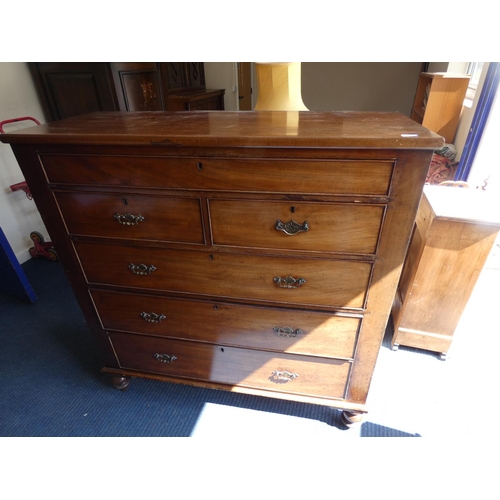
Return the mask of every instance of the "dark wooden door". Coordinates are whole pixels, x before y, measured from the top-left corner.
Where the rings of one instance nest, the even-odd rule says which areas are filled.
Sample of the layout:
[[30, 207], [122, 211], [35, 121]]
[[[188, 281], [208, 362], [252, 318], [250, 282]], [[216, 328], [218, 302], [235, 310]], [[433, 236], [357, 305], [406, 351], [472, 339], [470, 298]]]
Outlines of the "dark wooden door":
[[251, 62], [238, 62], [238, 86], [239, 110], [252, 110], [252, 97], [251, 74]]
[[83, 62], [73, 63], [41, 62], [37, 63], [28, 63], [48, 122], [96, 111], [115, 111], [119, 109], [117, 97], [111, 79], [110, 69], [107, 63], [87, 63]]

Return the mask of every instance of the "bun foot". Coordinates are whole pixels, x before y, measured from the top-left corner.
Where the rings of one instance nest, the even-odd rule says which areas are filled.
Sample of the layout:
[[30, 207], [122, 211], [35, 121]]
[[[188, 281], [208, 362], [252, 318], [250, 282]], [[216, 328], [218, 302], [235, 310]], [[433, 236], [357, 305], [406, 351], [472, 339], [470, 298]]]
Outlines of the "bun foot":
[[341, 415], [341, 419], [344, 425], [348, 427], [352, 427], [357, 425], [361, 423], [364, 417], [364, 413], [360, 412], [344, 410]]
[[132, 379], [131, 377], [119, 376], [111, 376], [111, 382], [113, 386], [117, 389], [121, 391], [125, 391], [128, 387]]

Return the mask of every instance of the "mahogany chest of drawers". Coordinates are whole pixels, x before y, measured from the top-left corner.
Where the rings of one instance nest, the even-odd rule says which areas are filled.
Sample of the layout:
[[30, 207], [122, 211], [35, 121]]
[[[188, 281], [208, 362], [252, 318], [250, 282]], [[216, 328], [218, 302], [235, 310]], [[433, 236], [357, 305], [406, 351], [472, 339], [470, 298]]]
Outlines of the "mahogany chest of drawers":
[[104, 371], [111, 374], [114, 386], [125, 389], [132, 377], [145, 377], [325, 405], [341, 409], [346, 425], [358, 420], [367, 410], [367, 395], [406, 252], [433, 149], [441, 147], [442, 139], [399, 113], [261, 112], [94, 113], [1, 136], [13, 149], [102, 354]]

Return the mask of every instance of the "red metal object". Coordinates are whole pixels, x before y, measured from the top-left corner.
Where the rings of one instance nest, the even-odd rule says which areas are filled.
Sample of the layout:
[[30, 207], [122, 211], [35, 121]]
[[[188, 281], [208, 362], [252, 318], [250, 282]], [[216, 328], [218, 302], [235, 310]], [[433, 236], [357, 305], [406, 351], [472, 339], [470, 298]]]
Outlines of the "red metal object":
[[33, 198], [30, 190], [25, 180], [22, 182], [18, 183], [10, 186], [10, 187], [12, 191], [16, 191], [21, 190], [25, 192], [28, 199], [32, 200]]
[[44, 257], [50, 260], [54, 261], [58, 261], [58, 255], [54, 248], [53, 242], [49, 241], [45, 241], [43, 236], [38, 232], [34, 231], [30, 233], [30, 237], [35, 245], [29, 249], [29, 253], [33, 258]]
[[[38, 232], [34, 231], [30, 233], [30, 237], [35, 245], [29, 249], [30, 255], [35, 258], [41, 256], [53, 261], [58, 260], [58, 256], [51, 241], [45, 241], [43, 236]], [[3, 126], [10, 123], [25, 121], [33, 121], [38, 125], [42, 125], [38, 120], [32, 117], [27, 116], [0, 121], [0, 133], [5, 133]], [[12, 191], [16, 191], [20, 190], [24, 191], [28, 199], [32, 200], [33, 198], [30, 190], [26, 182], [24, 181], [10, 186]]]
[[[26, 116], [22, 117], [4, 120], [0, 122], [0, 133], [5, 133], [3, 126], [10, 123], [14, 123], [24, 121], [33, 121], [38, 125], [42, 125], [39, 121], [32, 117]], [[23, 190], [26, 194], [26, 195], [31, 201], [32, 197], [29, 187], [25, 181], [10, 186], [12, 191]]]
[[9, 123], [11, 123], [29, 120], [34, 122], [38, 125], [42, 124], [36, 119], [32, 117], [26, 116], [22, 117], [4, 120], [0, 122], [0, 133], [5, 133], [4, 129], [3, 131], [3, 126]]

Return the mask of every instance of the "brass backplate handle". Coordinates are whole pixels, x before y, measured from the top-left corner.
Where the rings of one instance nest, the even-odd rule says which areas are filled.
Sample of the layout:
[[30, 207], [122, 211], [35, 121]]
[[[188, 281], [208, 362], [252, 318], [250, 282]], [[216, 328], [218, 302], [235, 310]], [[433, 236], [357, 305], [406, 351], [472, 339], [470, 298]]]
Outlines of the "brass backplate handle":
[[283, 278], [278, 276], [273, 278], [273, 280], [279, 287], [284, 288], [297, 288], [301, 286], [306, 283], [306, 280], [302, 278], [294, 278], [290, 276]]
[[130, 262], [129, 267], [129, 268], [134, 274], [139, 275], [148, 275], [152, 273], [157, 268], [153, 265], [146, 266], [145, 264], [140, 264], [136, 265]]
[[282, 381], [289, 381], [293, 380], [299, 376], [299, 374], [286, 371], [284, 371], [276, 370], [272, 372], [272, 376], [276, 379]]
[[140, 316], [146, 321], [147, 321], [151, 323], [159, 323], [165, 319], [166, 319], [166, 316], [162, 314], [157, 314], [153, 312], [149, 313], [143, 312], [141, 312]]
[[120, 224], [128, 226], [136, 225], [140, 222], [144, 221], [144, 217], [140, 214], [136, 215], [134, 215], [130, 213], [120, 214], [116, 213], [115, 212], [114, 217]]
[[309, 230], [309, 225], [308, 221], [305, 221], [301, 224], [293, 220], [286, 222], [282, 222], [279, 218], [275, 224], [275, 229], [283, 232], [288, 235], [295, 235], [301, 232], [305, 232]]
[[156, 353], [153, 355], [156, 360], [163, 363], [171, 363], [177, 359], [177, 357], [173, 355], [172, 355]]
[[298, 329], [294, 329], [290, 327], [284, 327], [274, 326], [273, 330], [278, 336], [283, 337], [289, 338], [292, 337], [296, 337], [296, 336], [304, 333], [302, 330]]

